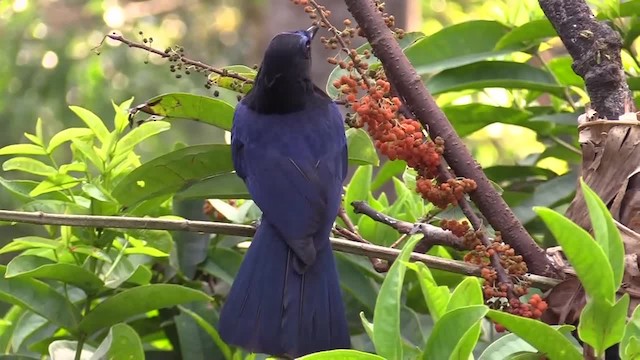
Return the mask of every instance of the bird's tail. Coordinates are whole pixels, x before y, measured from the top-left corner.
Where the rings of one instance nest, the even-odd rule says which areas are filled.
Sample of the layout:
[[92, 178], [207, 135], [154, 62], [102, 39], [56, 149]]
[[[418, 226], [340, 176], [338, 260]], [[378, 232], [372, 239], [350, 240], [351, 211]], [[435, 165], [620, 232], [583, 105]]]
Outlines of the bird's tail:
[[224, 341], [253, 352], [290, 357], [297, 357], [317, 351], [350, 347], [350, 341], [334, 258], [329, 245], [317, 253], [316, 261], [302, 274], [295, 272], [293, 265], [295, 255], [268, 222], [263, 220], [246, 255], [221, 312], [219, 323], [219, 333]]

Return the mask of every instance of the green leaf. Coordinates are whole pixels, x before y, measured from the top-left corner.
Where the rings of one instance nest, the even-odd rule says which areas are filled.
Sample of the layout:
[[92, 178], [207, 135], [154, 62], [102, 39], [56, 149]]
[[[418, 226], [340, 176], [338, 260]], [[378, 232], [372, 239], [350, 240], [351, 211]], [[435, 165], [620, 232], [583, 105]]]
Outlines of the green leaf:
[[[524, 352], [535, 353], [537, 350], [531, 345], [519, 337], [515, 334], [506, 334], [493, 342], [483, 351], [478, 360], [498, 360], [511, 359], [510, 356]], [[564, 334], [570, 333], [576, 327], [569, 325], [552, 325], [551, 327]]]
[[408, 268], [416, 272], [421, 289], [430, 314], [435, 324], [445, 314], [451, 295], [448, 286], [438, 286], [434, 279], [430, 270], [424, 263], [418, 262], [407, 264]]
[[124, 136], [117, 142], [115, 152], [117, 154], [125, 154], [132, 150], [136, 145], [147, 139], [170, 129], [170, 124], [167, 122], [159, 121], [145, 123], [134, 129]]
[[23, 157], [14, 157], [4, 162], [2, 167], [4, 171], [8, 171], [17, 170], [36, 175], [47, 176], [51, 176], [56, 174], [59, 172], [54, 168], [42, 162], [31, 158]]
[[351, 163], [359, 165], [369, 165], [379, 166], [379, 159], [373, 143], [371, 139], [364, 129], [358, 128], [349, 128], [346, 132], [347, 143], [348, 147], [348, 158]]
[[74, 139], [87, 137], [93, 134], [92, 130], [88, 128], [67, 128], [55, 134], [51, 139], [47, 147], [47, 153], [51, 153], [58, 147], [64, 143], [70, 141]]
[[[548, 62], [547, 65], [557, 80], [561, 85], [568, 86], [575, 86], [581, 88], [585, 86], [584, 80], [573, 71], [572, 67], [573, 59], [569, 56], [558, 56], [560, 57], [555, 57]], [[575, 126], [577, 117], [575, 114], [570, 125]]]
[[66, 298], [45, 283], [38, 280], [27, 278], [21, 278], [5, 279], [6, 266], [0, 266], [0, 300], [26, 308], [44, 317], [50, 321], [61, 326], [69, 330], [73, 330], [78, 323], [81, 317], [80, 311]]
[[358, 219], [361, 217], [361, 213], [356, 215], [351, 204], [354, 201], [367, 201], [369, 194], [371, 185], [372, 171], [372, 167], [370, 164], [365, 166], [359, 166], [353, 175], [346, 189], [344, 199], [344, 207], [348, 216], [352, 221], [357, 223]]
[[495, 47], [496, 50], [500, 50], [511, 47], [518, 46], [527, 46], [536, 45], [546, 38], [558, 36], [548, 19], [540, 19], [531, 21], [513, 29], [502, 37], [498, 42]]
[[93, 293], [99, 290], [103, 286], [103, 282], [94, 274], [84, 268], [74, 264], [58, 263], [42, 257], [30, 255], [20, 255], [11, 260], [7, 266], [5, 278], [31, 278], [48, 279], [60, 281], [64, 283], [76, 286], [84, 290], [88, 293]]
[[92, 112], [86, 109], [76, 106], [70, 106], [69, 108], [79, 117], [96, 136], [103, 145], [109, 137], [109, 132], [101, 119], [96, 115]]
[[106, 299], [85, 315], [79, 325], [79, 330], [86, 333], [91, 334], [101, 329], [126, 320], [131, 317], [138, 314], [157, 309], [169, 307], [194, 301], [209, 301], [210, 299], [207, 295], [202, 292], [179, 285], [167, 284], [152, 284], [128, 289], [114, 295]]
[[613, 281], [616, 289], [620, 286], [624, 273], [625, 257], [623, 242], [612, 216], [607, 207], [600, 198], [581, 178], [580, 183], [587, 207], [593, 230], [595, 239], [602, 249], [607, 257], [613, 272]]
[[454, 290], [448, 303], [446, 313], [462, 307], [485, 304], [482, 291], [479, 281], [476, 277], [466, 277]]
[[144, 351], [141, 339], [133, 328], [126, 324], [120, 323], [111, 327], [107, 335], [93, 354], [92, 359], [114, 359], [141, 360], [145, 359]]
[[115, 113], [113, 125], [116, 132], [118, 134], [122, 133], [126, 128], [129, 122], [129, 109], [134, 98], [132, 97], [127, 100], [123, 102], [120, 105], [116, 105], [112, 100], [112, 104]]
[[[615, 293], [617, 289], [614, 283], [613, 275], [613, 271], [603, 250], [586, 231], [562, 215], [550, 209], [546, 208], [537, 207], [533, 209], [545, 223], [558, 242], [562, 247], [567, 258], [573, 267], [585, 290], [589, 297], [605, 301], [611, 304], [614, 302]], [[598, 269], [597, 273], [592, 269]]]
[[30, 196], [35, 197], [47, 193], [62, 190], [69, 189], [74, 187], [80, 184], [81, 180], [75, 178], [69, 175], [65, 174], [56, 174], [44, 180], [29, 193]]
[[533, 346], [539, 351], [547, 355], [549, 359], [579, 360], [583, 359], [581, 352], [561, 333], [550, 326], [540, 321], [518, 316], [495, 310], [489, 310], [487, 316], [492, 320], [502, 325], [510, 331]]
[[539, 133], [547, 133], [552, 128], [551, 124], [540, 122], [533, 122], [529, 121], [532, 115], [529, 111], [513, 108], [493, 106], [484, 104], [468, 104], [464, 105], [446, 106], [441, 108], [455, 129], [459, 136], [464, 137], [473, 133], [492, 123], [499, 123], [522, 126], [533, 130]]
[[375, 191], [385, 184], [395, 176], [400, 175], [405, 171], [407, 165], [405, 161], [399, 160], [386, 160], [376, 174], [371, 184], [371, 191]]
[[483, 61], [444, 71], [425, 81], [429, 90], [435, 95], [447, 92], [471, 89], [482, 89], [492, 87], [500, 87], [510, 89], [524, 89], [542, 91], [560, 97], [564, 96], [564, 87], [558, 85], [553, 76], [543, 70], [527, 64], [507, 61]]
[[414, 247], [421, 238], [415, 237], [407, 241], [400, 254], [389, 270], [379, 292], [376, 302], [374, 313], [374, 335], [373, 340], [375, 347], [377, 353], [387, 359], [402, 359], [403, 349], [400, 330], [400, 319], [401, 297], [404, 278], [407, 269], [406, 264]]
[[178, 306], [181, 312], [189, 316], [210, 336], [213, 341], [223, 354], [226, 359], [231, 359], [231, 349], [224, 342], [221, 338], [217, 330], [208, 322], [195, 312], [188, 309], [182, 306]]
[[476, 20], [448, 26], [430, 36], [423, 38], [405, 50], [406, 55], [418, 73], [422, 75], [435, 73], [447, 69], [455, 68], [489, 58], [507, 54], [522, 48], [521, 46], [511, 47], [496, 51], [495, 47], [497, 42], [511, 30], [506, 26], [496, 21]]
[[216, 145], [200, 145], [183, 148], [158, 157], [138, 167], [117, 184], [112, 194], [123, 206], [130, 206], [144, 200], [167, 194], [172, 194], [206, 178], [233, 171], [230, 146], [228, 145], [214, 144]]
[[19, 251], [34, 248], [40, 248], [55, 249], [60, 248], [62, 244], [58, 241], [36, 236], [28, 236], [24, 237], [16, 238], [11, 242], [10, 242], [0, 249], [0, 254], [3, 254], [15, 251]]
[[[212, 84], [223, 89], [232, 90], [241, 94], [246, 94], [252, 89], [253, 85], [231, 77], [222, 75], [216, 73], [212, 73], [208, 75], [208, 77]], [[257, 73], [257, 71], [244, 65], [230, 65], [232, 66], [227, 66], [222, 69], [245, 77], [249, 79], [254, 79]]]
[[242, 260], [242, 255], [236, 251], [227, 248], [217, 247], [212, 249], [209, 256], [204, 264], [202, 270], [226, 282], [231, 285], [240, 267]]
[[175, 118], [188, 119], [209, 124], [226, 130], [230, 130], [232, 125], [234, 111], [234, 107], [224, 101], [215, 98], [187, 93], [170, 93], [161, 95], [148, 100], [144, 103], [135, 107], [133, 111], [137, 112], [141, 111], [151, 115], [167, 118]]
[[73, 144], [72, 149], [79, 151], [80, 153], [85, 159], [90, 161], [101, 173], [104, 172], [104, 166], [105, 166], [104, 162], [100, 157], [97, 152], [96, 148], [90, 143], [73, 138], [71, 140]]
[[201, 199], [205, 198], [226, 199], [247, 199], [251, 198], [244, 182], [234, 173], [229, 172], [206, 178], [176, 193], [175, 198], [178, 199]]
[[640, 344], [638, 340], [640, 339], [640, 305], [634, 309], [634, 310], [629, 321], [627, 323], [624, 329], [624, 333], [619, 348], [619, 354], [622, 359], [635, 359], [640, 358]]
[[383, 360], [386, 358], [373, 354], [359, 351], [355, 350], [341, 350], [334, 350], [324, 351], [304, 356], [298, 359], [301, 360], [332, 360], [336, 359], [347, 360]]
[[365, 331], [371, 340], [373, 341], [374, 337], [374, 327], [373, 323], [369, 322], [365, 314], [361, 311], [359, 314], [361, 321], [362, 324]]
[[40, 146], [32, 144], [15, 144], [9, 145], [0, 148], [0, 155], [46, 155], [46, 151]]
[[482, 319], [489, 310], [485, 305], [474, 305], [455, 309], [444, 314], [440, 320], [436, 323], [430, 336], [423, 354], [422, 359], [468, 359], [470, 354], [478, 339], [480, 332], [479, 324]]
[[575, 192], [577, 178], [575, 172], [571, 172], [561, 176], [559, 176], [538, 185], [530, 196], [513, 208], [514, 212], [521, 222], [525, 224], [535, 219], [536, 215], [532, 208], [535, 206], [545, 206], [549, 207], [568, 197]]
[[370, 313], [375, 309], [375, 301], [378, 292], [378, 288], [376, 284], [369, 275], [353, 258], [346, 254], [335, 253], [336, 264], [340, 277], [340, 283], [342, 291], [349, 294], [361, 304], [358, 308], [366, 311]]
[[629, 294], [625, 293], [614, 305], [607, 301], [597, 298], [590, 298], [580, 315], [580, 320], [578, 326], [578, 332], [580, 339], [594, 348], [597, 356], [603, 356], [606, 349], [622, 340], [625, 328], [626, 317], [630, 300]]

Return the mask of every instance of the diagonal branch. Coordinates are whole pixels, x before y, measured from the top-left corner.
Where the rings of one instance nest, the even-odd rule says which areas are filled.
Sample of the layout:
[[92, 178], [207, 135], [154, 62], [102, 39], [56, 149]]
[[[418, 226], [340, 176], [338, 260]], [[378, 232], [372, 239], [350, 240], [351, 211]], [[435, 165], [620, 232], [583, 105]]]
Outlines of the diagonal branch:
[[429, 131], [433, 138], [440, 136], [445, 142], [444, 157], [456, 175], [475, 180], [478, 189], [470, 194], [471, 198], [495, 230], [500, 231], [506, 242], [522, 255], [533, 273], [556, 277], [557, 272], [543, 250], [535, 242], [530, 236], [508, 206], [494, 188], [459, 137], [446, 117], [424, 85], [420, 77], [411, 65], [379, 13], [373, 1], [365, 0], [345, 0], [348, 9], [362, 29], [375, 54], [382, 64], [389, 80], [408, 107]]

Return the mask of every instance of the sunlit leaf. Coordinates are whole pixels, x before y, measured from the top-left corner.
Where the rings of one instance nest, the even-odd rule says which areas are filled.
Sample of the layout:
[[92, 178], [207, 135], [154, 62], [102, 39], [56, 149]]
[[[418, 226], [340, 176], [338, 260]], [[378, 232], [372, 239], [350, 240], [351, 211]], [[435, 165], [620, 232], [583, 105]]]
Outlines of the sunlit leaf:
[[368, 134], [362, 128], [349, 128], [346, 132], [346, 136], [347, 140], [349, 161], [358, 165], [366, 165], [370, 164], [375, 166], [379, 166], [379, 159], [376, 150], [372, 141]]

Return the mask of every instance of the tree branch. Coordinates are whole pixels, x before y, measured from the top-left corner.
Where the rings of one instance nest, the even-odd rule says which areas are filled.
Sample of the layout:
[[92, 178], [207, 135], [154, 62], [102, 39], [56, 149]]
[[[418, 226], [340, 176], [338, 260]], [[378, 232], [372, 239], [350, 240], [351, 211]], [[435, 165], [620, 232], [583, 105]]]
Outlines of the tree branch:
[[591, 106], [600, 116], [610, 119], [616, 119], [625, 112], [625, 105], [633, 107], [632, 95], [627, 83], [621, 61], [621, 50], [623, 45], [619, 34], [606, 24], [597, 20], [584, 0], [539, 0], [540, 6], [552, 24], [573, 60], [572, 70], [585, 80], [586, 89], [591, 101]]
[[357, 0], [345, 0], [348, 9], [360, 26], [372, 47], [374, 54], [380, 59], [389, 80], [410, 110], [414, 113], [433, 138], [440, 136], [445, 142], [444, 158], [457, 176], [473, 179], [477, 185], [477, 190], [469, 195], [495, 230], [500, 231], [504, 240], [514, 248], [516, 252], [522, 255], [532, 272], [540, 275], [556, 276], [557, 272], [543, 250], [538, 246], [491, 184], [464, 144], [458, 136], [446, 117], [424, 85], [420, 77], [411, 65], [384, 22], [373, 1]]
[[[0, 210], [0, 221], [15, 222], [45, 225], [60, 225], [84, 227], [136, 229], [173, 230], [252, 237], [255, 232], [255, 228], [251, 226], [225, 223], [187, 220], [174, 220], [151, 218], [108, 216], [74, 215], [66, 215], [37, 212], [27, 212]], [[395, 260], [399, 254], [400, 250], [359, 242], [335, 238], [331, 238], [332, 248], [337, 251], [390, 261]], [[472, 276], [480, 276], [481, 268], [465, 262], [446, 259], [413, 252], [411, 260], [423, 262], [431, 268]], [[558, 280], [531, 274], [527, 274], [524, 278], [534, 286], [543, 290], [551, 288], [557, 284]]]

